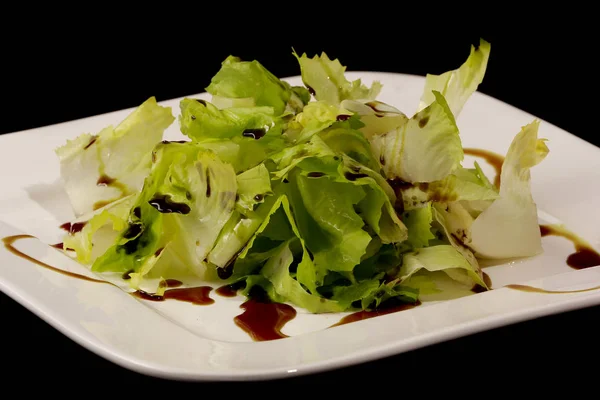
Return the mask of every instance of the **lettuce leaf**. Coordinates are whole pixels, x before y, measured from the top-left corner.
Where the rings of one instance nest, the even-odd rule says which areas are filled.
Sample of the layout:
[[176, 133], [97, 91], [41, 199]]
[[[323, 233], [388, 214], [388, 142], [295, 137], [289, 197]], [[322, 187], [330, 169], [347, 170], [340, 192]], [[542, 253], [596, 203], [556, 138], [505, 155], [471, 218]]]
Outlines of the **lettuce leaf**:
[[350, 117], [349, 113], [339, 107], [323, 101], [315, 101], [307, 104], [294, 118], [289, 124], [285, 133], [292, 143], [296, 144], [304, 142], [308, 140], [314, 135], [330, 127], [338, 121], [338, 116], [344, 116], [340, 118]]
[[475, 92], [483, 80], [486, 71], [491, 49], [491, 44], [481, 38], [478, 48], [471, 46], [471, 51], [469, 56], [465, 62], [457, 69], [438, 75], [427, 74], [426, 78], [425, 87], [419, 105], [419, 111], [426, 108], [436, 100], [433, 92], [436, 91], [440, 93], [444, 96], [453, 115], [457, 118], [471, 95]]
[[138, 192], [150, 170], [152, 149], [162, 139], [164, 131], [175, 121], [170, 108], [158, 105], [155, 98], [151, 97], [138, 107], [115, 127], [108, 126], [95, 135], [83, 134], [55, 150], [59, 159], [61, 178], [76, 217], [92, 212], [111, 202]]
[[206, 139], [227, 139], [237, 137], [247, 137], [259, 140], [272, 130], [271, 135], [281, 135], [283, 120], [276, 116], [273, 108], [265, 106], [257, 107], [219, 109], [214, 105], [207, 101], [189, 98], [184, 98], [180, 103], [181, 113], [179, 117], [181, 132], [195, 141], [202, 141]]
[[237, 176], [238, 198], [236, 205], [245, 212], [254, 210], [255, 206], [264, 202], [265, 197], [273, 194], [271, 186], [270, 175], [268, 170], [265, 165], [262, 163], [238, 175]]
[[345, 75], [346, 67], [341, 64], [339, 60], [331, 60], [324, 51], [320, 56], [315, 55], [313, 58], [309, 58], [305, 52], [301, 57], [294, 51], [294, 55], [298, 61], [301, 69], [302, 79], [305, 85], [314, 95], [317, 100], [321, 100], [329, 103], [333, 105], [339, 105], [342, 100], [349, 99], [375, 99], [381, 90], [382, 86], [378, 81], [373, 82], [372, 86], [369, 88], [363, 84], [360, 79], [351, 82], [346, 79]]
[[204, 149], [209, 150], [215, 153], [222, 161], [231, 165], [237, 174], [241, 173], [259, 165], [269, 158], [272, 155], [284, 148], [284, 143], [279, 135], [275, 136], [268, 133], [259, 140], [249, 137], [235, 137], [228, 139], [211, 139], [203, 140], [200, 145]]
[[508, 150], [502, 166], [500, 192], [500, 197], [479, 214], [470, 227], [471, 237], [467, 244], [475, 252], [478, 257], [500, 259], [532, 256], [542, 252], [541, 237], [538, 220], [537, 207], [531, 194], [530, 182], [531, 176], [530, 170], [541, 162], [547, 155], [549, 151], [544, 139], [538, 139], [539, 120], [535, 120], [524, 127], [514, 138]]
[[[335, 182], [363, 187], [364, 194], [355, 206], [361, 217], [385, 243], [400, 242], [406, 239], [407, 235], [406, 228], [399, 219], [396, 213], [395, 206], [397, 198], [392, 188], [381, 174], [356, 160], [357, 159], [369, 165], [376, 163], [369, 153], [369, 149], [361, 135], [355, 131], [339, 128], [312, 137], [309, 142], [289, 147], [271, 157], [275, 163], [273, 178], [278, 179], [288, 180], [290, 172], [297, 168], [302, 169], [302, 175], [308, 179], [315, 179], [320, 177], [331, 178]], [[337, 152], [328, 146], [328, 142], [337, 148]], [[294, 202], [294, 196], [290, 200]], [[303, 196], [298, 194], [298, 198]]]
[[429, 202], [446, 203], [459, 201], [465, 204], [470, 204], [474, 207], [484, 207], [492, 202], [499, 197], [497, 190], [485, 177], [481, 179], [480, 170], [458, 167], [455, 171], [440, 181], [417, 183], [413, 184], [398, 180], [391, 182], [397, 196], [402, 199], [404, 210], [410, 210], [426, 206]]
[[372, 151], [369, 143], [361, 132], [346, 126], [332, 127], [318, 134], [320, 137], [330, 149], [337, 153], [342, 153], [372, 170], [376, 171], [380, 171], [380, 165], [378, 161], [375, 157]]
[[309, 142], [299, 144], [285, 148], [269, 157], [275, 164], [275, 171], [272, 176], [272, 179], [285, 179], [289, 172], [302, 162], [309, 159], [313, 158], [321, 160], [327, 164], [334, 160], [337, 156], [335, 152], [318, 136], [313, 136]]
[[127, 227], [129, 214], [131, 208], [137, 196], [133, 194], [109, 204], [89, 214], [84, 215], [77, 219], [71, 222], [71, 224], [83, 224], [83, 228], [77, 232], [73, 231], [66, 234], [63, 239], [63, 249], [71, 249], [75, 251], [77, 261], [86, 265], [90, 265], [112, 245], [113, 245], [119, 233]]
[[426, 206], [405, 212], [403, 218], [403, 223], [407, 226], [408, 234], [407, 242], [414, 248], [420, 248], [429, 246], [429, 242], [436, 238], [432, 232], [432, 227], [433, 217], [431, 203], [427, 203]]
[[251, 61], [242, 61], [239, 57], [229, 56], [222, 63], [221, 68], [213, 77], [210, 84], [206, 89], [213, 97], [213, 101], [219, 108], [238, 107], [271, 107], [275, 115], [282, 115], [292, 94], [291, 88], [265, 68], [262, 64], [255, 60]]
[[442, 180], [459, 167], [464, 157], [464, 153], [455, 120], [443, 96], [438, 92], [434, 92], [436, 100], [429, 106], [415, 115], [405, 124], [393, 131], [380, 135], [372, 137], [370, 142], [372, 146], [375, 157], [380, 160], [387, 179], [399, 179], [406, 182], [429, 182]]
[[466, 243], [470, 243], [471, 233], [468, 228], [472, 222], [472, 217], [460, 202], [452, 202], [447, 204], [434, 203], [432, 208], [435, 225], [438, 230], [449, 244], [455, 248], [471, 266], [476, 271], [480, 274], [480, 267], [477, 259]]
[[[252, 211], [247, 210], [242, 213], [235, 211], [222, 229], [213, 248], [207, 258], [210, 263], [221, 269], [232, 268], [233, 276], [242, 276], [247, 273], [246, 271], [257, 265], [253, 262], [248, 265], [247, 261], [244, 268], [240, 267], [242, 261], [252, 246], [256, 236], [266, 228], [272, 215], [276, 212], [279, 207], [280, 201], [278, 194], [274, 193], [275, 194], [265, 197], [264, 202], [258, 206], [256, 210]], [[265, 259], [260, 258], [258, 261], [264, 261]]]
[[454, 246], [448, 245], [436, 245], [415, 250], [404, 255], [402, 267], [400, 269], [399, 276], [401, 282], [407, 281], [412, 275], [422, 270], [432, 272], [443, 271], [452, 279], [463, 285], [472, 287], [477, 284], [483, 287], [487, 287], [480, 274], [464, 257]]
[[277, 252], [269, 259], [261, 270], [261, 275], [265, 277], [272, 285], [275, 292], [281, 297], [286, 299], [296, 305], [303, 308], [312, 313], [340, 312], [344, 310], [344, 307], [336, 301], [327, 299], [319, 295], [311, 294], [304, 289], [298, 281], [291, 276], [289, 270], [294, 258], [290, 248], [290, 242], [285, 242], [279, 247]]
[[[248, 286], [248, 279], [252, 280], [251, 284], [263, 287], [273, 300], [288, 301], [313, 313], [332, 312], [344, 311], [337, 302], [324, 298], [316, 292], [319, 277], [297, 226], [286, 195], [280, 193], [269, 207], [269, 211], [260, 225], [234, 261], [232, 274], [233, 278], [245, 278]], [[297, 272], [294, 278], [290, 273], [290, 267], [294, 261], [294, 255], [290, 249], [300, 243], [301, 260], [296, 265]], [[274, 236], [267, 234], [269, 230], [277, 233], [277, 238], [282, 240], [269, 240], [268, 248], [264, 249], [258, 244], [264, 241], [267, 236]], [[253, 278], [259, 273], [265, 280]]]
[[231, 166], [223, 162], [213, 153], [194, 143], [182, 143], [158, 144], [152, 169], [130, 212], [128, 227], [120, 233], [114, 245], [95, 261], [92, 267], [93, 271], [130, 272], [132, 285], [139, 285], [147, 277], [156, 278], [163, 274], [173, 275], [187, 273], [203, 278], [210, 276], [211, 270], [205, 259], [212, 248], [221, 230], [230, 217], [234, 210], [237, 189], [236, 176]]
[[381, 101], [373, 100], [367, 102], [363, 102], [356, 100], [345, 100], [341, 102], [341, 107], [349, 112], [359, 116], [364, 126], [359, 129], [369, 141], [374, 136], [385, 134], [398, 128], [406, 124], [409, 119], [403, 112], [392, 106]]
[[[365, 193], [361, 186], [336, 182], [325, 177], [313, 178], [301, 175], [295, 175], [289, 180], [292, 185], [297, 184], [298, 193], [308, 217], [318, 226], [323, 234], [318, 240], [310, 240], [309, 247], [314, 255], [314, 262], [318, 267], [334, 271], [351, 271], [358, 264], [372, 237], [367, 232], [363, 230], [364, 222], [353, 208], [365, 197]], [[307, 231], [304, 236], [309, 240], [310, 235]]]

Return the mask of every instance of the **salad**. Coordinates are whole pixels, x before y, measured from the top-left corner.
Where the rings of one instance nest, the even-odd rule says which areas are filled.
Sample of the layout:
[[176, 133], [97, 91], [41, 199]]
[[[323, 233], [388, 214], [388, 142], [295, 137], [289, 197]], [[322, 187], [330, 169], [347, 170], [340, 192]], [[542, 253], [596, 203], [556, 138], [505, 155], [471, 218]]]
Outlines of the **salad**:
[[[62, 180], [76, 217], [63, 241], [72, 256], [98, 274], [126, 283], [130, 289], [163, 295], [167, 278], [220, 284], [237, 283], [247, 297], [255, 287], [263, 289], [272, 301], [289, 303], [313, 313], [372, 310], [391, 300], [411, 303], [453, 291], [469, 291], [476, 285], [489, 290], [478, 261], [532, 256], [542, 252], [536, 205], [530, 193], [530, 170], [549, 153], [544, 140], [538, 138], [539, 120], [522, 127], [509, 147], [502, 167], [500, 188], [493, 186], [476, 162], [473, 168], [462, 167], [464, 153], [456, 117], [485, 76], [491, 45], [483, 39], [460, 67], [440, 75], [426, 75], [423, 93], [414, 116], [376, 99], [383, 87], [378, 81], [366, 86], [360, 79], [350, 81], [345, 77], [346, 66], [322, 53], [313, 57], [291, 53], [298, 60], [303, 86], [293, 86], [272, 74], [261, 63], [228, 56], [206, 89], [212, 100], [183, 98], [177, 119], [170, 108], [159, 105], [152, 96], [116, 126], [108, 126], [96, 134], [84, 134], [56, 149]], [[187, 140], [174, 142], [163, 140], [164, 131], [174, 123]]]

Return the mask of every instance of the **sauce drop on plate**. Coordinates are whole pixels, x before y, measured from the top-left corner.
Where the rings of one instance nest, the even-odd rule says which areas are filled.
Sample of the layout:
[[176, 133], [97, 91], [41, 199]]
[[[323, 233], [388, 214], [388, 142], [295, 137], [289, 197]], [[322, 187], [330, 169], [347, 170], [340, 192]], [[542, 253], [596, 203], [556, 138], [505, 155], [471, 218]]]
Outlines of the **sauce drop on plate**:
[[246, 284], [245, 279], [241, 281], [235, 282], [231, 284], [224, 285], [215, 290], [215, 294], [216, 293], [221, 296], [226, 297], [234, 297], [237, 295], [238, 291], [244, 288], [245, 288]]
[[264, 341], [281, 339], [289, 337], [281, 332], [285, 324], [295, 318], [296, 314], [296, 310], [291, 306], [286, 304], [272, 302], [262, 288], [255, 286], [250, 290], [249, 299], [240, 306], [244, 311], [239, 315], [234, 318], [235, 324], [247, 333], [255, 341]]
[[590, 268], [596, 266], [600, 266], [600, 254], [581, 239], [577, 237], [574, 233], [567, 231], [551, 225], [540, 225], [540, 232], [543, 237], [551, 235], [562, 237], [571, 241], [575, 247], [576, 251], [568, 256], [566, 262], [571, 268], [580, 269]]
[[414, 303], [403, 303], [387, 306], [385, 306], [382, 308], [371, 311], [362, 310], [345, 316], [339, 322], [329, 327], [333, 327], [351, 323], [380, 316], [408, 310], [418, 306], [422, 303], [418, 301]]
[[249, 334], [254, 341], [263, 341], [274, 340], [289, 337], [280, 331], [285, 324], [295, 318], [296, 314], [296, 310], [292, 307], [286, 304], [269, 302], [264, 302], [253, 299], [249, 299], [240, 306], [245, 311], [234, 318], [234, 323]]
[[30, 235], [23, 234], [5, 237], [2, 240], [6, 249], [13, 254], [23, 259], [27, 260], [45, 268], [64, 275], [82, 280], [99, 283], [107, 284], [111, 284], [110, 282], [93, 278], [80, 274], [68, 271], [63, 270], [52, 266], [48, 264], [36, 259], [24, 253], [17, 249], [13, 244], [19, 240], [36, 238]]
[[[491, 291], [492, 286], [492, 282], [491, 279], [487, 273], [483, 272], [482, 273], [484, 282]], [[488, 289], [478, 284], [477, 284], [470, 290], [476, 293], [480, 293], [488, 291]]]
[[209, 295], [213, 288], [209, 286], [200, 286], [198, 287], [182, 288], [170, 289], [166, 290], [162, 296], [145, 292], [141, 290], [132, 293], [133, 296], [146, 300], [153, 301], [162, 301], [170, 299], [191, 303], [197, 305], [209, 305], [214, 303], [214, 300]]

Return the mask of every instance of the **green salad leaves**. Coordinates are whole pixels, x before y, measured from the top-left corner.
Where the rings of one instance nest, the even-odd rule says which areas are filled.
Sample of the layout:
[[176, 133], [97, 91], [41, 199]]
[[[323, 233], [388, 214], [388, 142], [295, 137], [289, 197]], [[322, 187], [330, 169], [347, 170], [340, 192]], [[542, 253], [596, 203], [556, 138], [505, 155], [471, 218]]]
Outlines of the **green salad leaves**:
[[[293, 53], [299, 65], [303, 86], [293, 86], [274, 75], [257, 61], [243, 61], [231, 55], [224, 61], [206, 89], [211, 100], [191, 98], [180, 100], [178, 117], [151, 97], [116, 127], [108, 127], [94, 135], [85, 134], [57, 149], [62, 177], [76, 217], [83, 228], [65, 235], [65, 247], [74, 250], [74, 257], [99, 274], [123, 274], [131, 289], [161, 295], [167, 279], [198, 279], [218, 285], [233, 283], [245, 285], [244, 295], [258, 285], [274, 301], [291, 303], [314, 314], [378, 308], [390, 300], [413, 303], [427, 296], [487, 287], [479, 262], [483, 258], [509, 258], [535, 255], [541, 252], [536, 206], [530, 192], [530, 170], [549, 153], [544, 141], [538, 138], [538, 121], [531, 122], [517, 134], [506, 155], [499, 189], [492, 185], [477, 163], [471, 168], [466, 167], [457, 116], [484, 78], [491, 46], [482, 40], [458, 69], [439, 75], [428, 75], [416, 113], [412, 116], [376, 99], [383, 88], [381, 83], [347, 79], [345, 66], [325, 54], [310, 56]], [[162, 135], [175, 121], [185, 141], [165, 141]]]

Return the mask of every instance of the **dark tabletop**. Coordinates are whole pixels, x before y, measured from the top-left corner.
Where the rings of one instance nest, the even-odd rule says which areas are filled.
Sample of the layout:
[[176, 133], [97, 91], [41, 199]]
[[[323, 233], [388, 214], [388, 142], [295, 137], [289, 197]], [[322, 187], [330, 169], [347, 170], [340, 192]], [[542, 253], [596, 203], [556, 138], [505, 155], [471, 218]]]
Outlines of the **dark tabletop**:
[[[215, 37], [220, 31], [196, 32], [192, 29], [164, 34], [154, 26], [133, 33], [105, 35], [113, 27], [110, 20], [100, 25], [50, 26], [30, 39], [13, 37], [4, 41], [2, 75], [0, 133], [7, 133], [136, 106], [150, 96], [156, 96], [159, 101], [203, 91], [225, 57], [232, 53], [244, 59], [257, 59], [278, 76], [297, 75], [299, 70], [290, 49], [311, 54], [325, 50], [331, 57], [337, 57], [352, 70], [373, 70], [416, 74], [441, 73], [461, 64], [480, 35], [493, 44], [487, 73], [480, 91], [514, 105], [600, 147], [598, 85], [598, 69], [592, 59], [597, 47], [589, 30], [568, 31], [551, 24], [542, 29], [525, 29], [531, 16], [524, 14], [515, 20], [510, 37], [486, 29], [470, 35], [455, 35], [450, 30], [428, 34], [400, 27], [350, 39], [342, 39], [332, 33], [300, 39], [283, 33], [275, 44], [263, 36], [238, 28], [235, 38]], [[452, 392], [481, 396], [502, 387], [517, 390], [518, 383], [527, 381], [529, 389], [580, 386], [595, 376], [594, 362], [599, 359], [600, 307], [593, 307], [496, 329], [365, 364], [310, 376], [263, 383], [240, 384], [242, 388], [284, 389], [295, 383], [308, 390], [303, 396], [313, 396], [306, 385], [316, 384], [334, 389], [367, 385], [373, 387], [395, 387], [398, 393], [411, 386], [425, 394], [440, 384]], [[11, 299], [0, 293], [2, 364], [9, 367], [2, 380], [13, 383], [62, 382], [63, 391], [71, 383], [81, 381], [89, 388], [100, 386], [107, 388], [120, 381], [151, 396], [154, 390], [164, 389], [171, 393], [190, 387], [201, 397], [203, 388], [220, 388], [225, 393], [234, 393], [235, 384], [194, 384], [155, 379], [123, 369], [95, 355], [71, 341]], [[116, 18], [115, 24], [127, 22]]]

